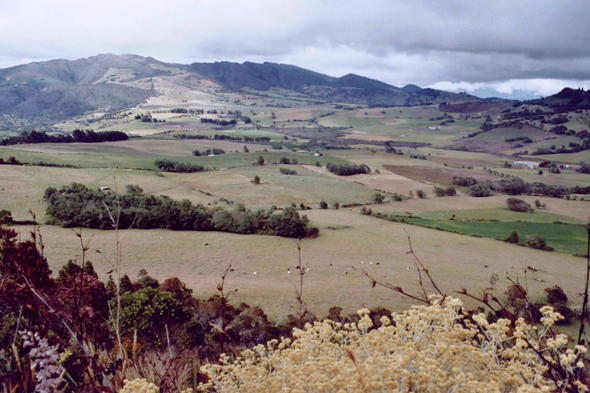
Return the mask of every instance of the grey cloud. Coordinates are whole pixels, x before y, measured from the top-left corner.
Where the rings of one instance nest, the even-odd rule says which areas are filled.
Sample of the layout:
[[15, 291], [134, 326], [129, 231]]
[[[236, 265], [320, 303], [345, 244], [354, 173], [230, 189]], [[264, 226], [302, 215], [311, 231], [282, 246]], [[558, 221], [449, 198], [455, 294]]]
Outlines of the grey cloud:
[[8, 0], [0, 17], [0, 66], [22, 59], [79, 58], [107, 52], [147, 54], [166, 62], [184, 58], [186, 63], [193, 61], [272, 61], [290, 63], [337, 76], [351, 71], [398, 85], [409, 83], [428, 85], [442, 81], [471, 83], [536, 78], [586, 80], [590, 66], [590, 30], [586, 27], [590, 16], [590, 2], [574, 0], [473, 1], [379, 0], [357, 1], [347, 0], [241, 0], [196, 1], [188, 0], [106, 0], [91, 3], [71, 0]]

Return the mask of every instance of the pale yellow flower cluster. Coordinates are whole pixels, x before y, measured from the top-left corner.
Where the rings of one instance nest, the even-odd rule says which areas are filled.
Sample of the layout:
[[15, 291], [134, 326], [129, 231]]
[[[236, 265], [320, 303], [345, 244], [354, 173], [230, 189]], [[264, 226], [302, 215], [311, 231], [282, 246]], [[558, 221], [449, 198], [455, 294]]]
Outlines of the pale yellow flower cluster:
[[[136, 379], [131, 381], [127, 380], [124, 380], [124, 385], [123, 389], [118, 392], [120, 393], [159, 393], [160, 389], [153, 383], [149, 383], [146, 379]], [[182, 393], [193, 393], [193, 389], [188, 389], [181, 392]]]
[[342, 324], [327, 320], [294, 332], [294, 340], [273, 341], [244, 352], [234, 361], [223, 355], [220, 365], [206, 365], [202, 369], [210, 378], [209, 383], [199, 385], [199, 391], [232, 392], [353, 392], [534, 392], [547, 392], [555, 389], [554, 383], [543, 376], [547, 367], [534, 349], [571, 367], [580, 367], [574, 362], [585, 349], [567, 350], [567, 339], [558, 335], [549, 346], [547, 338], [543, 336], [559, 317], [550, 308], [543, 310], [545, 324], [540, 330], [519, 319], [513, 327], [508, 320], [502, 319], [490, 324], [483, 315], [473, 316], [475, 323], [465, 320], [460, 299], [447, 298], [443, 302], [439, 297], [429, 306], [414, 306], [404, 313], [382, 318], [383, 326], [370, 330], [373, 325], [367, 309], [359, 310], [359, 323]]
[[152, 383], [148, 383], [146, 379], [136, 379], [131, 381], [127, 380], [124, 380], [124, 388], [118, 393], [158, 393], [159, 389], [156, 385]]

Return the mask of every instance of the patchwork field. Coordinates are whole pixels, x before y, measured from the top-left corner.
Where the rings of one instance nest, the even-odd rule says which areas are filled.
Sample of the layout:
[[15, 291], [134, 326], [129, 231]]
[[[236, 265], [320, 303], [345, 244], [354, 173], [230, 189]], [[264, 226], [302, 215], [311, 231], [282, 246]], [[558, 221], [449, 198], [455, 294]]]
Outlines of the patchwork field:
[[[116, 114], [97, 112], [55, 126], [65, 132], [81, 127], [98, 131], [117, 130], [146, 137], [117, 142], [86, 144], [18, 144], [0, 148], [0, 158], [7, 162], [10, 157], [27, 164], [72, 165], [76, 168], [0, 165], [0, 209], [10, 210], [17, 221], [29, 220], [29, 209], [44, 224], [46, 204], [42, 198], [44, 190], [77, 182], [94, 187], [117, 187], [122, 191], [128, 183], [141, 186], [145, 194], [164, 195], [177, 200], [186, 199], [213, 209], [235, 210], [241, 204], [251, 209], [305, 205], [314, 209], [302, 211], [320, 231], [319, 238], [302, 240], [302, 262], [311, 269], [306, 277], [304, 299], [312, 312], [322, 316], [334, 304], [351, 312], [362, 306], [383, 306], [400, 311], [408, 307], [408, 299], [371, 285], [357, 270], [365, 270], [376, 277], [417, 292], [416, 269], [408, 252], [407, 230], [415, 250], [442, 288], [450, 294], [464, 287], [476, 294], [489, 287], [492, 273], [501, 277], [493, 292], [501, 298], [508, 283], [505, 275], [522, 280], [527, 265], [539, 270], [529, 274], [527, 284], [534, 299], [544, 300], [543, 288], [559, 284], [570, 297], [572, 306], [579, 302], [584, 259], [572, 254], [585, 255], [585, 224], [590, 213], [590, 196], [578, 195], [570, 200], [530, 195], [516, 196], [532, 205], [537, 199], [547, 207], [532, 213], [516, 213], [505, 209], [507, 195], [496, 193], [486, 198], [470, 198], [465, 187], [457, 187], [456, 197], [433, 197], [433, 186], [450, 187], [454, 176], [495, 181], [507, 176], [517, 176], [529, 183], [540, 182], [568, 187], [590, 187], [590, 176], [576, 171], [581, 161], [590, 162], [587, 152], [541, 156], [512, 154], [521, 149], [505, 139], [527, 136], [534, 141], [524, 147], [532, 150], [580, 142], [577, 136], [559, 136], [531, 127], [501, 127], [470, 137], [490, 116], [492, 124], [498, 124], [506, 111], [517, 110], [510, 104], [467, 106], [458, 112], [442, 111], [436, 105], [383, 108], [351, 107], [343, 109], [341, 104], [304, 101], [297, 93], [272, 89], [266, 92], [245, 90], [238, 93], [221, 92], [216, 86], [202, 86], [195, 81], [180, 86], [181, 71], [168, 77], [154, 78], [154, 87], [165, 94]], [[274, 318], [292, 312], [297, 275], [286, 273], [299, 262], [295, 242], [286, 238], [213, 232], [178, 232], [163, 230], [128, 230], [123, 245], [123, 270], [134, 280], [142, 267], [159, 280], [177, 276], [202, 297], [212, 296], [221, 273], [231, 263], [234, 270], [226, 285], [239, 290], [232, 300], [260, 306]], [[79, 244], [72, 230], [42, 224], [41, 228], [47, 254], [54, 273], [68, 260], [80, 257]], [[200, 122], [198, 115], [171, 113], [169, 108], [239, 110], [252, 121], [235, 127], [214, 127]], [[196, 173], [159, 173], [153, 163], [159, 158], [204, 166], [208, 171]], [[104, 256], [113, 255], [113, 232], [83, 229], [84, 238], [92, 237], [91, 250], [100, 249]], [[556, 252], [545, 252], [500, 241], [516, 229], [522, 246], [530, 235], [541, 235]], [[563, 167], [560, 174], [504, 166], [520, 160], [550, 160]], [[327, 163], [345, 166], [367, 164], [372, 172], [340, 177], [326, 170]], [[226, 140], [173, 138], [179, 135], [225, 135], [233, 137], [270, 138], [271, 142], [235, 142]], [[406, 223], [397, 223], [360, 214], [361, 208], [405, 218]], [[111, 266], [109, 260], [91, 252], [91, 259], [103, 279]], [[194, 157], [193, 150], [223, 149], [227, 154]], [[166, 122], [146, 123], [134, 118], [147, 113]], [[582, 117], [572, 118], [571, 127], [582, 127]], [[407, 198], [420, 190], [426, 192], [426, 198]], [[376, 193], [383, 194], [385, 203], [374, 203]], [[384, 142], [391, 142], [396, 151], [387, 153]], [[26, 237], [30, 226], [15, 226]], [[394, 194], [404, 195], [404, 202], [393, 202]], [[295, 175], [281, 174], [281, 168], [297, 171]], [[298, 164], [277, 164], [282, 157]], [[262, 155], [266, 165], [253, 165]], [[320, 209], [320, 202], [327, 202], [329, 209]], [[202, 117], [220, 118], [220, 114]], [[337, 201], [341, 209], [332, 208]]]

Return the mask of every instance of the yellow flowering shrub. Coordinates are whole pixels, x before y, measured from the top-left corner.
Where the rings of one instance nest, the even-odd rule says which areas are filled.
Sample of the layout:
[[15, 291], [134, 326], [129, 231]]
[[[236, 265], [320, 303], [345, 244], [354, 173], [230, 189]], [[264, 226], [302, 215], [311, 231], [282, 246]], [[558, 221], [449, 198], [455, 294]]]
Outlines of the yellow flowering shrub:
[[[560, 316], [549, 307], [542, 308], [544, 326], [537, 328], [520, 319], [512, 327], [509, 320], [502, 319], [490, 324], [482, 313], [466, 320], [460, 299], [446, 298], [442, 303], [440, 298], [432, 298], [432, 304], [427, 306], [415, 306], [403, 313], [381, 318], [383, 326], [373, 330], [368, 309], [358, 311], [361, 318], [358, 323], [342, 324], [327, 320], [294, 332], [294, 339], [274, 340], [244, 352], [234, 362], [222, 354], [221, 364], [208, 364], [201, 369], [210, 377], [209, 383], [199, 385], [199, 391], [232, 392], [384, 392], [548, 392], [556, 388], [554, 381], [545, 377], [548, 367], [535, 349], [553, 362], [557, 359], [566, 369], [580, 367], [580, 356], [587, 348], [567, 349], [566, 335], [549, 336], [549, 329]], [[581, 391], [586, 389], [585, 385], [577, 382]]]
[[[118, 393], [159, 393], [160, 389], [153, 383], [149, 383], [146, 379], [135, 379], [131, 381], [128, 380], [124, 380], [124, 387]], [[182, 393], [193, 393], [193, 389], [188, 389], [181, 392]]]

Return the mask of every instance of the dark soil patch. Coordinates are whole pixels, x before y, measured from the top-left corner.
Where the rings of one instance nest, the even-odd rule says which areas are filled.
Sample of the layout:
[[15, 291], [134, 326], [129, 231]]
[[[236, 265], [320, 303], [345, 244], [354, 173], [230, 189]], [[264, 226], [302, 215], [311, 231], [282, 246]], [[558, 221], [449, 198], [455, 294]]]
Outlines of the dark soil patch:
[[488, 112], [488, 114], [493, 115], [498, 115], [503, 111], [507, 109], [512, 107], [512, 105], [504, 103], [482, 102], [467, 102], [463, 103], [443, 104], [438, 107], [441, 112], [459, 113]]
[[429, 168], [417, 166], [389, 165], [384, 165], [385, 169], [396, 174], [418, 182], [427, 182], [437, 184], [452, 184], [452, 180], [454, 176], [471, 177], [481, 181], [483, 181], [496, 178], [492, 175], [484, 174], [462, 169], [450, 168]]

